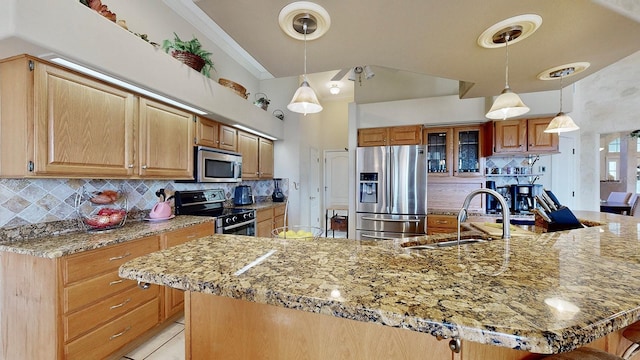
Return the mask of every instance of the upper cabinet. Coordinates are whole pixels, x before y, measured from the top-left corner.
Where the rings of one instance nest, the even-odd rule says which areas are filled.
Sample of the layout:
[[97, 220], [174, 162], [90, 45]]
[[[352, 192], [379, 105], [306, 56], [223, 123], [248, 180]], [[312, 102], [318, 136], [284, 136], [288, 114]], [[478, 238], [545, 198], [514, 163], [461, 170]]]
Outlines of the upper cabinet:
[[415, 145], [422, 143], [422, 125], [412, 125], [410, 126], [387, 127], [377, 128], [367, 128], [358, 130], [358, 146], [364, 147], [369, 146]]
[[273, 141], [263, 138], [253, 134], [247, 133], [242, 131], [238, 131], [238, 152], [242, 154], [242, 180], [268, 179], [273, 178], [274, 159], [273, 150]]
[[158, 178], [187, 179], [193, 177], [193, 147], [192, 143], [193, 135], [192, 129], [193, 115], [189, 113], [148, 99], [140, 98], [139, 105], [139, 152], [140, 156], [139, 167], [139, 175], [146, 178]]
[[552, 153], [558, 152], [559, 138], [557, 134], [550, 134], [544, 132], [552, 118], [537, 118], [535, 119], [527, 119], [496, 121], [487, 123], [486, 140], [486, 149], [487, 155], [514, 154], [529, 154]]
[[192, 179], [192, 156], [193, 123], [191, 114], [165, 105], [140, 98], [135, 94], [28, 56], [20, 56], [0, 62], [0, 177], [64, 177], [119, 178], [143, 177], [177, 179]]
[[197, 116], [196, 123], [196, 133], [195, 144], [198, 145], [221, 149], [231, 151], [237, 151], [237, 130], [233, 127], [219, 123], [215, 121]]
[[427, 147], [428, 155], [428, 171], [430, 176], [479, 176], [483, 173], [481, 171], [483, 152], [483, 127], [480, 125], [470, 125], [472, 126], [450, 127], [443, 127], [425, 128], [423, 131], [423, 138]]

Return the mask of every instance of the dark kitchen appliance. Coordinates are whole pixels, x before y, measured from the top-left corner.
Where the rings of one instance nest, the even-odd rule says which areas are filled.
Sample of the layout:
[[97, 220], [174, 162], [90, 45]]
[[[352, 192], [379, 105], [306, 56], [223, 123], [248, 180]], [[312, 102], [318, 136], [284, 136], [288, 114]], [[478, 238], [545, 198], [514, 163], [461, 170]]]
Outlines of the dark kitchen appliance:
[[[489, 214], [494, 214], [498, 212], [499, 207], [499, 203], [497, 199], [493, 196], [486, 196], [486, 213]], [[486, 187], [487, 189], [496, 190], [496, 186], [495, 181], [488, 180], [487, 182], [486, 180]]]
[[248, 205], [253, 203], [252, 190], [250, 186], [245, 185], [241, 185], [236, 187], [234, 193], [234, 204], [237, 205]]
[[175, 191], [175, 211], [176, 215], [210, 216], [216, 218], [215, 233], [254, 236], [255, 236], [256, 225], [255, 210], [251, 209], [237, 208], [224, 208], [225, 196], [223, 189], [211, 189], [213, 190], [179, 191]]
[[539, 194], [542, 190], [542, 184], [524, 184], [522, 185], [510, 185], [511, 211], [515, 214], [530, 213], [530, 210], [536, 207], [535, 196]]
[[356, 154], [357, 181], [356, 196], [356, 239], [392, 239], [422, 235], [426, 235], [427, 189], [427, 154], [425, 145], [407, 145], [399, 146], [358, 147]]
[[284, 202], [285, 198], [285, 197], [280, 187], [280, 183], [281, 179], [274, 179], [274, 190], [272, 196], [272, 201], [275, 202]]

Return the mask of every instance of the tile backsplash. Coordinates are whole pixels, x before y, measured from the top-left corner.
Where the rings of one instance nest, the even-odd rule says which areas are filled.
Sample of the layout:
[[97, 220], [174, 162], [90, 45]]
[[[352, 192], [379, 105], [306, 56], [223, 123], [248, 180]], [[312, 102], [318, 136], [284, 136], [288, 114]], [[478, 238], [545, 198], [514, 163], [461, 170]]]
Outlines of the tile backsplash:
[[[0, 228], [11, 228], [25, 225], [76, 219], [77, 215], [75, 207], [76, 196], [83, 188], [87, 191], [94, 191], [112, 189], [123, 189], [127, 197], [127, 208], [131, 213], [149, 211], [158, 200], [155, 193], [162, 188], [171, 191], [196, 190], [220, 188], [224, 189], [227, 199], [233, 199], [234, 189], [239, 184], [231, 183], [177, 183], [167, 180], [113, 180], [91, 179], [0, 179]], [[245, 181], [240, 184], [252, 186], [252, 193], [257, 197], [268, 197], [273, 193], [274, 185], [274, 180], [262, 180], [258, 181]], [[282, 179], [280, 183], [281, 190], [288, 197], [289, 183], [288, 179]]]

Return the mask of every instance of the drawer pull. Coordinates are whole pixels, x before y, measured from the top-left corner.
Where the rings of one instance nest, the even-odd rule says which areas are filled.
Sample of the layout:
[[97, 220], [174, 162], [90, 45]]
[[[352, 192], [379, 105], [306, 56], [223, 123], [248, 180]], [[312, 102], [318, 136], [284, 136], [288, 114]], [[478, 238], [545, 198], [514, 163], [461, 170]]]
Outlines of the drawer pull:
[[189, 235], [185, 238], [190, 239], [194, 238], [197, 236], [194, 234], [190, 235]]
[[446, 220], [437, 220], [436, 223], [439, 224], [446, 224], [449, 222]]
[[111, 306], [110, 309], [111, 310], [119, 308], [125, 305], [131, 301], [131, 298], [127, 298], [126, 300], [119, 304]]
[[138, 287], [144, 290], [146, 290], [150, 288], [151, 284], [147, 282], [144, 282], [138, 281]]
[[119, 284], [123, 282], [124, 280], [125, 279], [121, 279], [119, 280], [111, 281], [109, 284], [110, 286]]
[[109, 257], [109, 261], [119, 260], [127, 257], [131, 255], [132, 254], [128, 252], [124, 254], [123, 255], [110, 258]]
[[131, 326], [127, 326], [124, 330], [119, 333], [115, 334], [110, 336], [109, 340], [112, 340], [119, 337], [123, 335], [131, 329]]

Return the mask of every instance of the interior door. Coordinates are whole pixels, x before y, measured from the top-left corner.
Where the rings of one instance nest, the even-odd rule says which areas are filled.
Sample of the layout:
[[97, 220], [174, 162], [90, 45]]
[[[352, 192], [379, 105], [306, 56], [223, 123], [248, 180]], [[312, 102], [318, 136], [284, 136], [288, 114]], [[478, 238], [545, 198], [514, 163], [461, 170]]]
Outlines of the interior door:
[[348, 207], [348, 188], [346, 185], [348, 182], [348, 152], [345, 150], [327, 150], [325, 154], [324, 182], [325, 186], [325, 200], [324, 204], [327, 209], [339, 206]]
[[551, 157], [553, 169], [552, 172], [552, 190], [562, 205], [569, 207], [570, 209], [575, 207], [576, 186], [575, 167], [576, 162], [575, 147], [575, 139], [571, 137], [566, 137], [560, 136], [559, 149], [560, 153]]
[[309, 225], [312, 226], [321, 227], [320, 216], [320, 161], [318, 149], [311, 146], [309, 156], [309, 210]]

